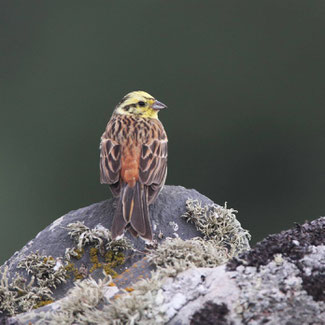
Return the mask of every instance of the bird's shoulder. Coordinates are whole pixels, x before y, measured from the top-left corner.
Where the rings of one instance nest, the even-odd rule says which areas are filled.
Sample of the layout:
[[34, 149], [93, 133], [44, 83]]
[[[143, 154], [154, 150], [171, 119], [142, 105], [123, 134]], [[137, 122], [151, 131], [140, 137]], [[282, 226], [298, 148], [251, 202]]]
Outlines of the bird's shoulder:
[[153, 140], [167, 140], [167, 135], [162, 124], [158, 119], [138, 117], [138, 116], [114, 114], [108, 123], [106, 128], [101, 138], [102, 141], [106, 140], [110, 140], [115, 141], [119, 143], [124, 140], [128, 138], [134, 138], [138, 141], [143, 143], [150, 142]]

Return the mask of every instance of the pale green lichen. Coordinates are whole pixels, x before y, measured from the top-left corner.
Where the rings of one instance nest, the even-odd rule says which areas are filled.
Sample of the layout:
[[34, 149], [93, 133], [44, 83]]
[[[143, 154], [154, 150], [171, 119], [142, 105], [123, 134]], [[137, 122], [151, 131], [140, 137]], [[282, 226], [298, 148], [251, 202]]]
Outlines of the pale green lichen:
[[89, 315], [91, 321], [95, 320], [94, 324], [143, 324], [147, 325], [154, 324], [160, 325], [166, 323], [167, 319], [165, 311], [162, 307], [164, 300], [162, 286], [166, 279], [158, 272], [154, 272], [150, 279], [140, 280], [132, 286], [133, 291], [124, 290], [125, 293], [120, 295], [118, 298], [111, 300], [109, 305], [105, 305], [102, 311], [99, 315], [96, 311], [92, 311]]
[[8, 275], [8, 267], [5, 267], [0, 279], [0, 312], [5, 313], [12, 316], [18, 313], [27, 311], [45, 304], [51, 303], [53, 300], [51, 288], [55, 288], [59, 284], [66, 281], [68, 275], [61, 261], [50, 256], [42, 256], [38, 252], [27, 255], [17, 266], [17, 268], [24, 269], [31, 275], [31, 280], [27, 281], [23, 276], [17, 273], [14, 275], [11, 282], [9, 282]]
[[148, 255], [148, 259], [154, 263], [164, 274], [171, 276], [175, 276], [179, 273], [193, 267], [215, 267], [225, 263], [232, 257], [224, 246], [218, 246], [214, 240], [205, 240], [201, 238], [195, 238], [188, 240], [183, 240], [179, 238], [167, 238], [159, 247]]
[[98, 225], [92, 229], [88, 227], [82, 222], [78, 221], [79, 222], [67, 224], [67, 227], [69, 236], [76, 242], [76, 247], [68, 248], [66, 249], [65, 256], [66, 259], [70, 259], [71, 256], [74, 257], [81, 255], [78, 253], [88, 244], [95, 245], [93, 246], [103, 252], [106, 249], [116, 251], [120, 251], [130, 249], [134, 249], [131, 243], [128, 239], [124, 238], [117, 240], [112, 240], [111, 233], [108, 229], [100, 225]]
[[106, 249], [110, 251], [117, 252], [123, 251], [126, 250], [134, 250], [134, 248], [131, 242], [131, 241], [124, 237], [116, 240], [114, 240], [108, 241], [106, 244]]
[[239, 221], [237, 220], [235, 215], [238, 211], [231, 208], [227, 208], [227, 203], [225, 203], [224, 207], [214, 204], [202, 206], [198, 200], [188, 199], [186, 202], [186, 213], [181, 216], [187, 220], [194, 223], [196, 227], [203, 235], [205, 240], [214, 240], [217, 245], [225, 247], [229, 250], [229, 254], [232, 256], [249, 249], [249, 241], [251, 237], [248, 231], [243, 229]]
[[51, 256], [42, 256], [37, 252], [30, 254], [23, 259], [17, 266], [17, 268], [24, 269], [30, 274], [34, 276], [39, 287], [43, 287], [56, 288], [57, 285], [66, 281], [67, 276], [67, 272], [60, 258], [55, 259]]
[[96, 281], [90, 277], [88, 279], [81, 281], [76, 281], [74, 287], [68, 291], [67, 296], [60, 301], [60, 307], [58, 311], [52, 312], [43, 312], [39, 314], [40, 318], [35, 324], [43, 325], [44, 324], [54, 325], [58, 324], [62, 325], [79, 324], [90, 324], [90, 319], [89, 315], [96, 309], [100, 313], [102, 312], [96, 308], [104, 301], [106, 291], [110, 289], [111, 277], [106, 275], [103, 280]]
[[167, 238], [157, 249], [152, 251], [148, 256], [149, 260], [156, 264], [159, 269], [166, 274], [174, 276], [181, 272], [193, 267], [215, 267], [225, 263], [231, 258], [248, 249], [250, 236], [248, 232], [242, 228], [235, 215], [237, 211], [233, 209], [228, 209], [226, 203], [224, 207], [213, 204], [202, 207], [201, 203], [197, 200], [188, 199], [186, 203], [186, 212], [182, 217], [195, 224], [196, 228], [203, 234], [204, 238], [195, 238], [187, 240], [183, 240], [179, 238]]
[[110, 285], [111, 278], [107, 277], [97, 283], [93, 279], [88, 279], [81, 282], [76, 282], [75, 287], [71, 289], [66, 297], [60, 301], [60, 308], [54, 312], [40, 313], [40, 319], [36, 324], [44, 324], [53, 325], [60, 324], [64, 325], [81, 324], [85, 325], [90, 324], [112, 324], [116, 325], [123, 324], [143, 324], [147, 325], [154, 324], [164, 324], [166, 321], [165, 311], [160, 307], [164, 299], [162, 293], [162, 281], [161, 276], [157, 273], [153, 273], [152, 277], [148, 280], [142, 280], [137, 282], [132, 288], [132, 290], [124, 290], [124, 293], [114, 296], [108, 305], [105, 296], [107, 292], [113, 288], [115, 293], [117, 291], [116, 287]]

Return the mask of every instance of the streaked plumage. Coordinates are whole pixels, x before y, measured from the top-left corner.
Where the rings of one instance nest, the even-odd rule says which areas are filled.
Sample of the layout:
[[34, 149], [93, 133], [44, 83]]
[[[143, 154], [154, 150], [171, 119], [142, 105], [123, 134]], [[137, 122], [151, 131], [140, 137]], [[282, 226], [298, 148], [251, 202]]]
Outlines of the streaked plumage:
[[145, 239], [152, 240], [152, 233], [148, 207], [157, 197], [165, 182], [167, 171], [167, 136], [162, 124], [158, 118], [158, 110], [167, 107], [147, 93], [142, 91], [136, 91], [126, 95], [117, 106], [101, 138], [100, 173], [100, 181], [109, 185], [114, 196], [119, 198], [118, 203], [111, 230], [113, 239], [122, 235], [127, 227], [133, 235], [139, 235]]

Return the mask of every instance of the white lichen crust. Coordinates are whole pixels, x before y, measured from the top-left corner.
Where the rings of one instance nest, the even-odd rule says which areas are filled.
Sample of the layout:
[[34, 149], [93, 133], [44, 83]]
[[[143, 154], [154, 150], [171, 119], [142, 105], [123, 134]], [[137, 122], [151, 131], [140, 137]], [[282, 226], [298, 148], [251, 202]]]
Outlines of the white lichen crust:
[[[266, 265], [260, 267], [258, 271], [256, 267], [242, 266], [238, 267], [233, 277], [238, 287], [241, 288], [236, 309], [237, 315], [232, 316], [243, 322], [254, 325], [263, 324], [307, 324], [320, 325], [325, 323], [325, 303], [321, 301], [315, 301], [303, 288], [299, 269], [292, 263], [282, 256], [282, 262], [279, 257], [275, 255], [275, 259]], [[316, 249], [323, 254], [318, 256], [317, 264], [325, 263], [324, 247], [320, 246]], [[309, 260], [307, 254], [305, 260]]]

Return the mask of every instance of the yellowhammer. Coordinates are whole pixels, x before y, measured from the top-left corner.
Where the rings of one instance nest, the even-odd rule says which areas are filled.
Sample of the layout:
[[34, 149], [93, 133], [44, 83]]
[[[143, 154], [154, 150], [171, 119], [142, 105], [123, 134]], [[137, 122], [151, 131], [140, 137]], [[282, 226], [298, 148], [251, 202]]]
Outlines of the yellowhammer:
[[152, 240], [152, 231], [148, 207], [157, 197], [165, 182], [167, 171], [167, 136], [163, 126], [158, 117], [158, 111], [167, 107], [144, 91], [135, 91], [126, 95], [116, 107], [101, 139], [100, 152], [100, 181], [109, 185], [114, 196], [118, 198], [118, 203], [112, 225], [112, 239], [121, 236], [127, 228], [134, 236], [138, 235], [147, 240]]

